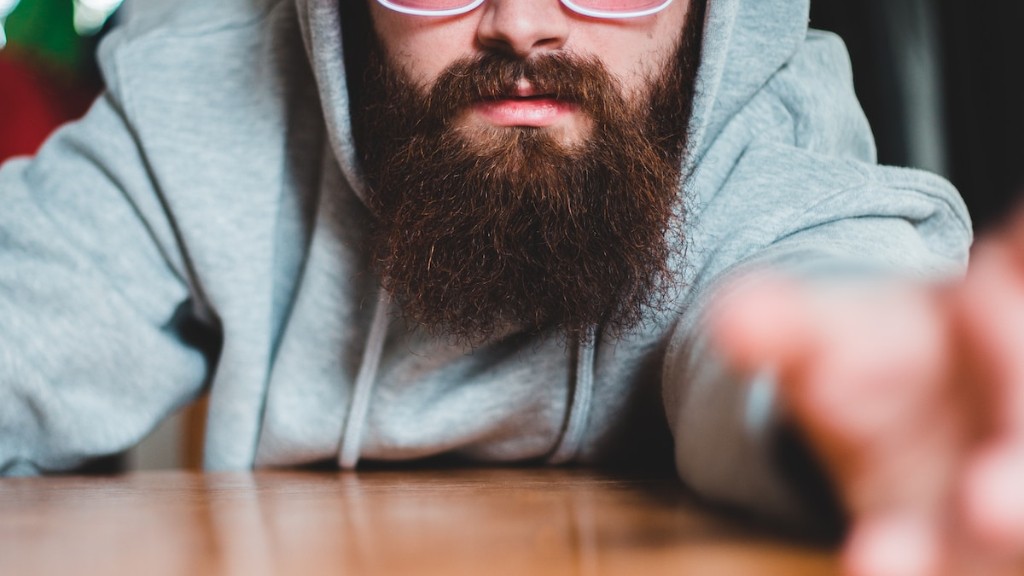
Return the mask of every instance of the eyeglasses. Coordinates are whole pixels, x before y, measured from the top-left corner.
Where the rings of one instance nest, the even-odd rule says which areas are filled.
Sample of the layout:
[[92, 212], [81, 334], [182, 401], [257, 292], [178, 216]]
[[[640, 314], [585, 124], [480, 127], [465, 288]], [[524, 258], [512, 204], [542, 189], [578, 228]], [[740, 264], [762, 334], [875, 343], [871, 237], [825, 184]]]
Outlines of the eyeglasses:
[[[585, 16], [606, 19], [620, 19], [640, 17], [657, 13], [669, 6], [673, 0], [561, 0], [562, 4], [571, 10]], [[376, 0], [383, 6], [402, 13], [421, 16], [449, 16], [467, 13], [483, 4], [485, 0]]]

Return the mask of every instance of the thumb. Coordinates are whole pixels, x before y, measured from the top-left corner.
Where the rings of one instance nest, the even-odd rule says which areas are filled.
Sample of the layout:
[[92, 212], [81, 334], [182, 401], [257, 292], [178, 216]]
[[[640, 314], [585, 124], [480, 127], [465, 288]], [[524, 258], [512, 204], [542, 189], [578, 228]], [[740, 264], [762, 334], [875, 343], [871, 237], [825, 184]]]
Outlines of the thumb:
[[816, 327], [806, 303], [804, 289], [795, 282], [781, 276], [764, 273], [749, 277], [727, 288], [713, 304], [710, 313], [710, 323], [717, 348], [736, 369], [753, 372], [770, 365], [781, 375], [798, 368], [805, 359], [812, 355], [816, 346]]

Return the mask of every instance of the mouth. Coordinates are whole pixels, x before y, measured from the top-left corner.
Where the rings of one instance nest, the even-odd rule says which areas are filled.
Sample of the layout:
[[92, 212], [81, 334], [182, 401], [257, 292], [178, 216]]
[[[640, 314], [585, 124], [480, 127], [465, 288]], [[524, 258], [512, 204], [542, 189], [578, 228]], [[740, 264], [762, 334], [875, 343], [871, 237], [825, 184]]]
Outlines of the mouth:
[[493, 125], [505, 127], [532, 127], [541, 128], [551, 126], [563, 120], [578, 109], [573, 102], [559, 98], [553, 93], [541, 91], [525, 80], [521, 80], [515, 88], [507, 94], [484, 99], [474, 104], [474, 110]]

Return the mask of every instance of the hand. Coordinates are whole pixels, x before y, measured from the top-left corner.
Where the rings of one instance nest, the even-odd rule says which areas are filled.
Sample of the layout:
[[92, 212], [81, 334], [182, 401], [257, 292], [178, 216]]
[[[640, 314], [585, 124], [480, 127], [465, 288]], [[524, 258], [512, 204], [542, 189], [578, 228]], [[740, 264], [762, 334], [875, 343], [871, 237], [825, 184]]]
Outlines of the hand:
[[843, 573], [852, 576], [927, 576], [945, 574], [1020, 574], [1024, 552], [1024, 224], [979, 246], [967, 279], [951, 286], [890, 285], [884, 286], [803, 284], [777, 277], [748, 282], [716, 304], [712, 321], [724, 352], [740, 367], [753, 371], [770, 365], [777, 370], [785, 408], [827, 467], [852, 522], [843, 554]]

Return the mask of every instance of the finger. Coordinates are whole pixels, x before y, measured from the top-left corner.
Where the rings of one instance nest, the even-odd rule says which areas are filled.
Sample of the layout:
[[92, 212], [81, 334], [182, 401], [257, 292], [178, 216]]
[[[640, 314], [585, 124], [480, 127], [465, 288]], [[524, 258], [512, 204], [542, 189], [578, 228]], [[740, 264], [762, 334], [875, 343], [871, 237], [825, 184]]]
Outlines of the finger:
[[1024, 209], [1018, 209], [1011, 219], [990, 240], [1000, 243], [1007, 247], [1015, 258], [1014, 259], [1018, 271], [1024, 271]]
[[809, 421], [818, 421], [838, 439], [847, 444], [892, 446], [895, 439], [911, 434], [933, 435], [931, 420], [948, 415], [951, 364], [948, 358], [948, 325], [931, 292], [915, 286], [862, 286], [841, 289], [823, 288], [805, 296], [811, 300], [804, 315], [812, 315], [815, 325], [804, 330], [806, 339], [814, 341], [803, 348], [810, 352], [792, 372], [800, 382], [785, 385], [793, 406]]
[[948, 526], [954, 488], [964, 453], [964, 422], [951, 394], [953, 365], [949, 358], [949, 326], [938, 303], [926, 289], [893, 288], [859, 297], [833, 332], [827, 331], [829, 353], [823, 354], [809, 374], [811, 381], [794, 402], [819, 415], [818, 444], [826, 448], [838, 473], [853, 520], [853, 530], [843, 553], [844, 573], [853, 576], [931, 576], [941, 574], [950, 560]]
[[988, 437], [986, 446], [973, 461], [967, 474], [963, 494], [965, 513], [972, 532], [983, 544], [1007, 555], [1024, 554], [1024, 265], [1016, 250], [1024, 250], [1024, 245], [1014, 246], [1004, 238], [1000, 241], [990, 242], [978, 248], [971, 273], [960, 296], [961, 321], [973, 356], [973, 379], [988, 386], [977, 391], [987, 400], [981, 419]]
[[959, 320], [973, 356], [974, 376], [988, 384], [988, 388], [981, 390], [988, 395], [993, 416], [994, 433], [1024, 441], [1024, 268], [1016, 265], [1018, 259], [1011, 246], [1004, 242], [991, 242], [979, 247], [975, 255], [970, 274], [959, 294]]
[[802, 291], [798, 285], [780, 276], [762, 274], [755, 277], [750, 277], [724, 291], [725, 295], [719, 298], [712, 306], [710, 324], [719, 349], [734, 367], [741, 370], [754, 371], [770, 365], [782, 373], [812, 354], [815, 341], [813, 324], [802, 302]]

